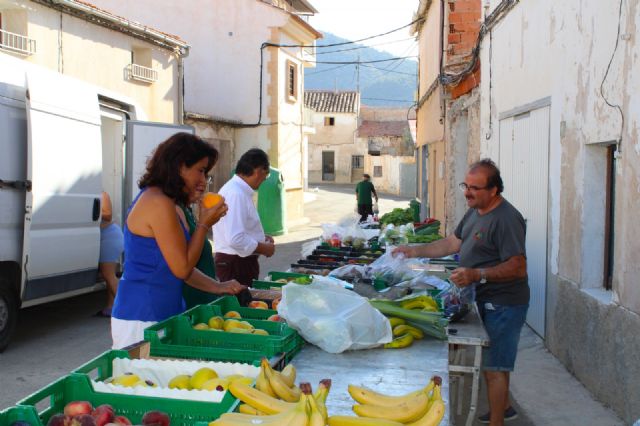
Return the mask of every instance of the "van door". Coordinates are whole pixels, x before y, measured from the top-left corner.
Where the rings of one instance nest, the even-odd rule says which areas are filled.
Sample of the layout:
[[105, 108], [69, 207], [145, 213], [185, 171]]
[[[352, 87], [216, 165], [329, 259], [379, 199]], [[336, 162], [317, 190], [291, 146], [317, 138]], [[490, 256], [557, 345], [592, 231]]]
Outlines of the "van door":
[[129, 206], [139, 190], [138, 186], [138, 182], [145, 170], [147, 161], [157, 146], [175, 133], [184, 132], [194, 134], [196, 130], [191, 126], [139, 121], [127, 121], [126, 144], [125, 199], [125, 205]]
[[27, 217], [25, 221], [25, 233], [29, 248], [25, 269], [27, 273], [23, 300], [33, 300], [94, 286], [96, 281], [100, 239], [99, 232], [102, 155], [98, 94], [95, 88], [80, 81], [44, 70], [33, 70], [27, 72], [28, 163], [27, 167], [28, 179], [32, 181], [32, 205], [27, 204]]

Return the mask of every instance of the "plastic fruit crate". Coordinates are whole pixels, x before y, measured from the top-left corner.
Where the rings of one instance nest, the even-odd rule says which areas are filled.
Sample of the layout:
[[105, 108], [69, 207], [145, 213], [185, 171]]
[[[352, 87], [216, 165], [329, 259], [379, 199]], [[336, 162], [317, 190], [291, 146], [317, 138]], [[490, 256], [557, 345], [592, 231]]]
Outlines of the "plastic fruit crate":
[[289, 280], [302, 277], [310, 278], [312, 277], [308, 274], [295, 273], [291, 272], [287, 272], [269, 271], [268, 275], [272, 281], [275, 281], [279, 279], [285, 279]]
[[105, 404], [111, 405], [117, 415], [124, 415], [135, 424], [141, 424], [142, 417], [146, 412], [156, 410], [166, 413], [170, 418], [170, 426], [191, 426], [200, 421], [209, 422], [217, 418], [223, 413], [234, 410], [239, 402], [229, 392], [219, 404], [208, 402], [182, 400], [154, 397], [95, 392], [91, 386], [89, 377], [83, 374], [73, 373], [52, 383], [17, 403], [22, 406], [40, 407], [45, 404], [43, 409], [37, 408], [39, 417], [42, 424], [46, 424], [50, 417], [63, 411], [66, 404], [73, 401], [88, 401], [94, 406]]
[[254, 280], [251, 285], [251, 287], [256, 289], [275, 290], [280, 290], [283, 286], [287, 284], [288, 283], [281, 283], [277, 282], [269, 281]]
[[[243, 319], [250, 319], [265, 320], [272, 315], [277, 314], [277, 311], [270, 309], [261, 309], [242, 307], [235, 296], [223, 296], [208, 304], [210, 305], [219, 307], [223, 315], [230, 311], [235, 311], [239, 313]], [[191, 310], [199, 308], [195, 307]], [[191, 311], [187, 311], [186, 314]]]
[[0, 426], [12, 426], [16, 422], [26, 423], [32, 426], [41, 426], [42, 422], [38, 416], [38, 414], [34, 407], [26, 406], [18, 406], [14, 407], [10, 407], [0, 412]]
[[[207, 322], [210, 317], [222, 315], [221, 308], [211, 305], [200, 305], [183, 314], [177, 315], [147, 328], [144, 333], [145, 340], [151, 343], [151, 355], [183, 358], [213, 360], [226, 360], [252, 363], [264, 357], [270, 358], [281, 353], [288, 353], [294, 351], [299, 343], [297, 332], [283, 323], [279, 322], [244, 319], [255, 327], [266, 330], [269, 334], [268, 336], [249, 334], [230, 333], [222, 331], [204, 330], [193, 329], [193, 325], [202, 322]], [[230, 351], [233, 355], [221, 359], [219, 355]]]

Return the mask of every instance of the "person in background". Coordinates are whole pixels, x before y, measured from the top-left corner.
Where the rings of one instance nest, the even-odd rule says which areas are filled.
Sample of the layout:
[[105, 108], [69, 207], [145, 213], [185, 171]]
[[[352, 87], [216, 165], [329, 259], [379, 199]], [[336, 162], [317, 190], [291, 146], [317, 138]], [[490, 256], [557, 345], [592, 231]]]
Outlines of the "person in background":
[[[216, 272], [212, 246], [208, 239], [205, 239], [201, 255], [196, 266], [196, 269], [189, 280], [185, 281], [183, 287], [183, 296], [187, 310], [198, 305], [210, 303], [222, 295], [235, 295], [241, 298], [246, 295], [246, 287], [234, 280], [227, 281], [218, 283], [216, 279]], [[189, 206], [180, 206], [178, 211], [183, 221], [188, 224], [189, 233], [193, 234], [197, 226], [197, 222], [191, 206], [199, 200], [191, 198]], [[203, 290], [197, 287], [201, 287], [205, 285], [212, 290]]]
[[370, 175], [364, 173], [363, 180], [357, 184], [355, 188], [358, 212], [361, 215], [360, 222], [365, 222], [369, 215], [373, 215], [373, 208], [372, 193], [375, 198], [377, 204], [378, 200], [378, 196], [374, 186], [370, 179]]
[[409, 257], [437, 258], [460, 252], [460, 266], [451, 273], [450, 280], [459, 287], [476, 285], [476, 300], [482, 320], [490, 340], [490, 346], [483, 349], [483, 367], [487, 388], [490, 412], [479, 417], [480, 423], [488, 423], [492, 426], [502, 426], [504, 421], [516, 418], [517, 413], [509, 401], [509, 389], [510, 373], [514, 368], [520, 334], [526, 318], [530, 294], [528, 283], [525, 245], [526, 223], [520, 212], [501, 195], [504, 188], [499, 169], [491, 159], [484, 159], [471, 165], [460, 187], [464, 192], [469, 208], [453, 234], [436, 242], [419, 246], [400, 246], [393, 251], [394, 255], [401, 253]]
[[107, 192], [102, 192], [101, 197], [100, 249], [99, 260], [99, 271], [106, 283], [107, 297], [107, 303], [105, 307], [96, 313], [96, 316], [106, 317], [110, 317], [116, 294], [118, 285], [118, 279], [116, 275], [116, 271], [122, 254], [124, 249], [124, 237], [120, 226], [113, 221], [112, 205], [110, 197]]
[[177, 209], [191, 200], [199, 200], [205, 189], [207, 175], [216, 162], [218, 155], [216, 150], [198, 137], [187, 133], [177, 133], [159, 145], [147, 163], [146, 170], [139, 182], [140, 191], [130, 206], [124, 222], [124, 235], [125, 259], [123, 275], [120, 281], [112, 312], [111, 329], [114, 349], [120, 349], [142, 340], [144, 328], [184, 311], [184, 303], [182, 295], [183, 280], [206, 290], [215, 291], [213, 282], [202, 282], [195, 277], [201, 273], [195, 270], [209, 229], [228, 212], [224, 201], [211, 208], [199, 207], [199, 220], [191, 236]]
[[253, 280], [258, 278], [259, 274], [258, 256], [263, 255], [270, 258], [275, 252], [274, 240], [265, 234], [252, 198], [253, 194], [266, 179], [270, 172], [269, 158], [265, 152], [256, 148], [248, 151], [242, 155], [237, 164], [235, 174], [219, 191], [229, 205], [229, 214], [220, 220], [213, 228], [216, 269], [219, 277], [224, 280], [235, 279], [244, 285], [251, 286]]

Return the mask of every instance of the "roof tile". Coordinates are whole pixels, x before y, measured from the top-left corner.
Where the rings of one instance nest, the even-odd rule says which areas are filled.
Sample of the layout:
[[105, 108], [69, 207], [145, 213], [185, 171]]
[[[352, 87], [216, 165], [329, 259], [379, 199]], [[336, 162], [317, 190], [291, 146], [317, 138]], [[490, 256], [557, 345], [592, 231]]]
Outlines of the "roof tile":
[[358, 92], [352, 91], [330, 91], [313, 90], [309, 91], [305, 91], [304, 101], [306, 106], [318, 112], [352, 113], [356, 113], [359, 106], [359, 99]]

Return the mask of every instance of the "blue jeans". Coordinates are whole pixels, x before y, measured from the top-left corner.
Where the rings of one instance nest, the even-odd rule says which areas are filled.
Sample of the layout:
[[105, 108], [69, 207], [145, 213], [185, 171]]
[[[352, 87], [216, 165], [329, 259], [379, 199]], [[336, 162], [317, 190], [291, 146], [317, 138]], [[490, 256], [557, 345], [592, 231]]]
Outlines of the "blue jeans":
[[499, 305], [486, 302], [478, 302], [479, 312], [490, 340], [490, 346], [483, 348], [483, 370], [509, 372], [514, 370], [515, 361], [517, 353], [517, 349], [521, 330], [525, 321], [529, 305]]

